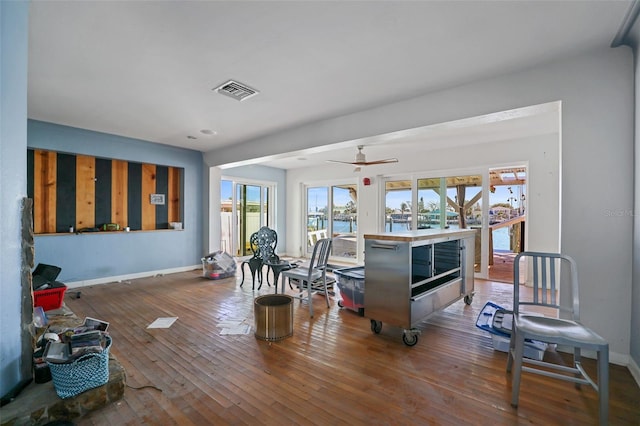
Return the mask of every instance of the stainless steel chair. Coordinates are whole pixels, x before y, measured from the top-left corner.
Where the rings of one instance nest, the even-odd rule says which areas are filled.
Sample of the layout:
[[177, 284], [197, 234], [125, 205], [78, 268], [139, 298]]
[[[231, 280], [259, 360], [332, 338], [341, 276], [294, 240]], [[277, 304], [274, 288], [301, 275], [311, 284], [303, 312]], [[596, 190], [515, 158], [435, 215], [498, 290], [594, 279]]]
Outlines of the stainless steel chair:
[[[576, 383], [576, 388], [585, 383], [590, 385], [599, 393], [599, 414], [600, 424], [606, 425], [608, 421], [609, 375], [609, 349], [608, 342], [590, 329], [580, 323], [577, 269], [575, 261], [569, 256], [554, 253], [524, 252], [516, 256], [514, 263], [514, 283], [513, 324], [506, 372], [512, 372], [512, 406], [517, 407], [518, 403], [522, 371], [529, 372]], [[570, 366], [524, 358], [524, 344], [527, 339], [573, 348], [573, 365]], [[521, 258], [531, 262], [533, 286], [530, 297], [525, 297], [529, 292], [520, 291], [520, 275], [519, 271]], [[597, 355], [597, 383], [586, 373], [581, 364], [581, 350], [594, 351]], [[558, 314], [558, 318], [541, 316], [530, 311], [526, 313], [521, 309], [534, 306], [554, 309]], [[561, 291], [563, 297], [571, 293], [567, 299], [560, 300], [558, 285], [560, 281], [559, 277], [568, 277]]]
[[293, 279], [298, 282], [299, 294], [295, 297], [301, 300], [306, 300], [309, 306], [310, 317], [313, 317], [313, 309], [312, 298], [313, 294], [322, 291], [326, 299], [327, 307], [329, 307], [329, 295], [327, 285], [327, 266], [332, 243], [330, 238], [321, 239], [316, 242], [310, 262], [308, 266], [300, 266], [282, 272], [282, 290], [284, 293], [284, 282], [286, 277], [289, 281], [289, 285]]

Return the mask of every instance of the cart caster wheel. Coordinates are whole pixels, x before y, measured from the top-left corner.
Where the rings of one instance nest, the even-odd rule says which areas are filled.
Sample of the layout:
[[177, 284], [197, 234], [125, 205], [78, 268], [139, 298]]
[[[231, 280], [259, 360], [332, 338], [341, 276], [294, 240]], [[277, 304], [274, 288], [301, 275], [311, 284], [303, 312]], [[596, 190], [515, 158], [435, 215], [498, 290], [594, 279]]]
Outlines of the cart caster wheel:
[[379, 334], [381, 331], [382, 327], [382, 323], [381, 321], [371, 320], [371, 329], [375, 334]]
[[418, 341], [418, 335], [410, 332], [408, 333], [404, 333], [403, 336], [403, 341], [406, 345], [411, 347], [412, 346], [416, 345]]
[[344, 306], [343, 302], [341, 301], [343, 300], [339, 300], [337, 303], [340, 308], [343, 308]]
[[464, 303], [467, 305], [471, 305], [473, 300], [473, 294], [469, 295], [464, 296]]

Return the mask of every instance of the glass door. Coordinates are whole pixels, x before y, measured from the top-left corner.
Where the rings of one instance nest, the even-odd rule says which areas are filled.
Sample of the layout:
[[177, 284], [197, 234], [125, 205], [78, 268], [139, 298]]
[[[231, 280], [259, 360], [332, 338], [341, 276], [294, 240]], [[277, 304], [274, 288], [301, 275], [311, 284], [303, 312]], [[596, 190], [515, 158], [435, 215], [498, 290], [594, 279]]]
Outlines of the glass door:
[[329, 225], [328, 217], [329, 195], [328, 187], [322, 186], [317, 187], [307, 187], [306, 202], [307, 202], [306, 217], [307, 232], [306, 253], [310, 255], [316, 242], [320, 239], [328, 237], [329, 233], [328, 229]]
[[260, 229], [262, 216], [261, 213], [261, 193], [262, 187], [254, 185], [236, 184], [236, 215], [238, 222], [238, 245], [236, 251], [236, 256], [251, 256], [250, 244], [249, 241], [252, 234]]
[[272, 186], [263, 184], [237, 182], [224, 179], [221, 182], [221, 249], [234, 256], [242, 257], [251, 255], [249, 241], [251, 235], [263, 226], [270, 226], [272, 214], [270, 209], [271, 203]]
[[330, 186], [308, 186], [306, 192], [306, 233], [307, 231], [306, 253], [311, 254], [314, 245], [321, 238], [332, 238], [332, 248], [331, 253], [334, 258], [357, 259], [357, 184], [340, 184]]

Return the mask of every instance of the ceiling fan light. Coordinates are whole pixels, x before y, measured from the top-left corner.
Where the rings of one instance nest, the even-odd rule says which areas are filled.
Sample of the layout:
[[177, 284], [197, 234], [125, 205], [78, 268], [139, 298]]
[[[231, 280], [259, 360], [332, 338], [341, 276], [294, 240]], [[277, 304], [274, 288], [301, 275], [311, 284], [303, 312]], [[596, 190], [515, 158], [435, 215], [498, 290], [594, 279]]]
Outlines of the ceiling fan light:
[[360, 145], [357, 147], [358, 151], [355, 157], [355, 163], [364, 163], [366, 162], [366, 158], [364, 153], [362, 153], [363, 146], [361, 145]]
[[358, 151], [355, 157], [355, 161], [352, 162], [335, 160], [325, 160], [328, 162], [338, 163], [349, 164], [356, 166], [355, 172], [359, 172], [361, 169], [361, 167], [372, 165], [385, 164], [390, 163], [394, 163], [398, 162], [398, 158], [393, 158], [378, 160], [371, 161], [367, 162], [365, 155], [361, 150], [365, 147], [362, 145], [358, 145]]

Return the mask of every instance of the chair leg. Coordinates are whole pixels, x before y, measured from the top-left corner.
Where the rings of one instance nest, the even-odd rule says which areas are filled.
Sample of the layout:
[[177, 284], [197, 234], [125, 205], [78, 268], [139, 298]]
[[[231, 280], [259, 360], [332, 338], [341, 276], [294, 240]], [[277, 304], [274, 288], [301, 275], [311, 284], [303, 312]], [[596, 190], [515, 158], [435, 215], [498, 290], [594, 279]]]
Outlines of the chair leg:
[[514, 366], [512, 377], [512, 400], [511, 404], [514, 408], [518, 406], [520, 382], [521, 382], [521, 377], [523, 360], [524, 348], [524, 335], [521, 333], [515, 333], [515, 327], [514, 327], [512, 339], [515, 340], [515, 345], [513, 357]]
[[609, 393], [609, 347], [607, 346], [598, 351], [598, 363], [597, 368], [599, 403], [599, 411], [600, 425], [608, 425]]
[[[252, 290], [255, 290], [255, 281], [256, 271], [254, 270], [252, 270]], [[260, 287], [259, 285], [258, 290], [260, 289], [261, 283], [260, 283]], [[258, 281], [260, 282], [260, 280]]]
[[[266, 281], [269, 288], [271, 285], [269, 281], [269, 272], [270, 268], [273, 272], [273, 269], [269, 266], [267, 266], [266, 277]], [[262, 272], [262, 267], [261, 269], [261, 274]], [[274, 274], [275, 276], [275, 272], [274, 270]]]
[[324, 294], [326, 302], [328, 308], [330, 307], [329, 298], [327, 287], [326, 278], [324, 278], [323, 281]]
[[513, 353], [515, 350], [515, 341], [514, 337], [510, 337], [510, 341], [508, 353], [507, 368], [506, 370], [508, 374], [512, 371], [513, 361]]
[[312, 296], [312, 284], [311, 282], [307, 282], [308, 296], [308, 300], [310, 315], [310, 317], [313, 317], [313, 313]]
[[245, 274], [244, 269], [245, 263], [242, 263], [241, 265], [242, 279], [240, 284], [241, 288], [243, 284], [245, 279]]
[[[574, 368], [576, 368], [581, 362], [581, 349], [578, 347], [574, 347], [574, 351], [573, 358]], [[576, 378], [581, 378], [582, 376], [581, 372], [576, 372], [575, 375]], [[580, 389], [581, 388], [581, 384], [579, 383], [575, 383], [575, 387], [576, 389]]]

